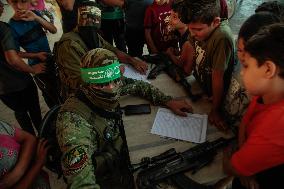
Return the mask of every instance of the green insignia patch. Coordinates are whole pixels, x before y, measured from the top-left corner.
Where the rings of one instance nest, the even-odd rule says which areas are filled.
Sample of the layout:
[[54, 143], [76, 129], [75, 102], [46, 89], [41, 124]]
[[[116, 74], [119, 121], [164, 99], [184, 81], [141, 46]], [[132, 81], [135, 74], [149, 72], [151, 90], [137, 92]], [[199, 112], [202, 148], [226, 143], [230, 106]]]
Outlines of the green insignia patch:
[[73, 149], [64, 155], [63, 161], [64, 171], [66, 175], [70, 175], [74, 174], [83, 169], [86, 165], [88, 158], [86, 152], [82, 146], [80, 146]]

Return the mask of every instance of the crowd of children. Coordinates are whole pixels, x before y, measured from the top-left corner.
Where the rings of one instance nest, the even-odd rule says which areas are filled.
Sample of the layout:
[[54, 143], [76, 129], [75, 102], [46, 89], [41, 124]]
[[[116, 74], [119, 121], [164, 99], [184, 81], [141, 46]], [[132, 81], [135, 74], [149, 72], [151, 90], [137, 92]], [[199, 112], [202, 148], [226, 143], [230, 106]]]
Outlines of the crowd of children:
[[[13, 9], [14, 14], [8, 23], [0, 22], [0, 100], [14, 111], [16, 119], [23, 130], [17, 129], [0, 120], [0, 188], [50, 188], [47, 175], [41, 170], [44, 165], [48, 147], [46, 140], [34, 138], [39, 132], [42, 119], [37, 88], [41, 90], [44, 100], [49, 108], [62, 104], [66, 99], [77, 94], [79, 87], [83, 85], [80, 67], [80, 59], [89, 51], [95, 48], [103, 48], [112, 51], [120, 61], [130, 64], [141, 73], [145, 73], [148, 68], [146, 63], [130, 56], [142, 56], [145, 43], [150, 54], [162, 53], [169, 57], [173, 64], [184, 73], [184, 78], [193, 75], [212, 105], [208, 118], [210, 123], [223, 132], [231, 128], [238, 137], [238, 149], [224, 150], [224, 171], [230, 176], [234, 176], [232, 189], [253, 189], [282, 188], [284, 171], [284, 87], [284, 23], [284, 5], [276, 1], [264, 3], [241, 25], [236, 44], [229, 25], [226, 1], [222, 0], [143, 0], [143, 3], [130, 0], [124, 7], [121, 0], [107, 0], [98, 2], [94, 0], [57, 0], [62, 12], [64, 34], [56, 44], [52, 53], [48, 43], [46, 31], [52, 34], [57, 32], [54, 22], [54, 16], [46, 9], [44, 0], [6, 0]], [[176, 114], [183, 114], [179, 110], [183, 105], [170, 104]], [[3, 12], [3, 2], [0, 0], [0, 17]], [[28, 58], [28, 65], [21, 59]], [[104, 98], [96, 93], [95, 98]], [[89, 4], [98, 6], [90, 9]], [[112, 46], [113, 42], [117, 48]], [[101, 86], [100, 90], [106, 86]]]

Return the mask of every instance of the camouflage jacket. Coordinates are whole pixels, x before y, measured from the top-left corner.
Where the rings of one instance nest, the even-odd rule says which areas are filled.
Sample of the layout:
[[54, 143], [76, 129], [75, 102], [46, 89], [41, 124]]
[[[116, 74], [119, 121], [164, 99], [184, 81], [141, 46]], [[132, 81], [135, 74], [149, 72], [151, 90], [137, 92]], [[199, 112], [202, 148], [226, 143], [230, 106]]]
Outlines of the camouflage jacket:
[[[63, 153], [62, 164], [64, 174], [67, 179], [69, 188], [82, 188], [88, 186], [88, 188], [100, 188], [96, 181], [95, 170], [96, 169], [92, 162], [91, 157], [98, 149], [102, 144], [98, 144], [98, 141], [102, 141], [98, 137], [99, 135], [96, 127], [100, 127], [102, 125], [106, 125], [111, 121], [106, 119], [101, 119], [97, 116], [91, 116], [96, 120], [86, 120], [81, 116], [73, 112], [61, 111], [58, 116], [57, 121], [57, 136], [60, 147]], [[127, 78], [123, 78], [123, 86], [120, 91], [120, 95], [125, 95], [129, 94], [144, 97], [156, 105], [163, 105], [172, 98], [163, 94], [163, 93], [153, 86], [147, 83]], [[72, 101], [72, 97], [65, 102]], [[100, 126], [96, 125], [100, 123]], [[93, 121], [93, 124], [90, 122]]]

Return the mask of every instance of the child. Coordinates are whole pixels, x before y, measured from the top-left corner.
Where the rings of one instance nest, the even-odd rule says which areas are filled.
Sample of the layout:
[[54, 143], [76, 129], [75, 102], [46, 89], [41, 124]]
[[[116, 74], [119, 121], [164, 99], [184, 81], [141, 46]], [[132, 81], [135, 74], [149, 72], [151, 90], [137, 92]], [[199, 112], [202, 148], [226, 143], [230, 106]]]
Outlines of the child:
[[[47, 140], [40, 140], [38, 144], [36, 144], [36, 139], [31, 135], [23, 130], [11, 127], [10, 125], [0, 120], [0, 184], [0, 188], [27, 189], [31, 188], [36, 189], [40, 188], [43, 189], [48, 189], [50, 188], [48, 179], [48, 175], [41, 170], [44, 164], [48, 148], [47, 146]], [[32, 161], [33, 155], [37, 155], [36, 156], [33, 162]]]
[[39, 11], [42, 16], [46, 16], [49, 20], [51, 24], [52, 22], [54, 25], [54, 18], [52, 14], [49, 10], [46, 9], [45, 5], [44, 0], [31, 0], [30, 3], [29, 11], [30, 10], [35, 10]]
[[170, 47], [177, 47], [177, 42], [176, 38], [173, 33], [170, 29], [169, 25], [169, 21], [171, 6], [172, 2], [168, 0], [155, 0], [151, 6], [147, 7], [144, 20], [145, 35], [146, 43], [151, 54], [165, 51]]
[[41, 90], [46, 103], [50, 108], [59, 103], [59, 97], [57, 83], [57, 77], [56, 77], [54, 61], [50, 57], [51, 52], [45, 32], [44, 33], [43, 28], [47, 30], [52, 33], [56, 33], [57, 31], [56, 27], [51, 23], [48, 22], [40, 16], [39, 12], [35, 11], [28, 10], [30, 3], [28, 0], [8, 0], [8, 2], [14, 10], [15, 12], [9, 23], [13, 30], [13, 35], [18, 46], [18, 50], [20, 49], [20, 45], [26, 52], [19, 55], [25, 58], [29, 58], [28, 65], [35, 65], [41, 62], [45, 62], [47, 67], [47, 72], [44, 74], [40, 74], [33, 76], [36, 82]]
[[172, 62], [178, 66], [183, 70], [186, 75], [190, 75], [192, 70], [192, 63], [193, 59], [194, 51], [193, 47], [188, 40], [189, 35], [189, 31], [187, 25], [181, 22], [180, 19], [180, 15], [178, 14], [179, 4], [180, 3], [173, 3], [171, 12], [170, 21], [170, 26], [172, 30], [177, 31], [179, 38], [178, 43], [179, 41], [179, 45], [180, 51], [177, 55], [173, 47], [168, 48], [166, 52], [169, 57], [171, 58]]
[[[239, 126], [244, 113], [249, 103], [249, 98], [241, 81], [240, 74], [240, 64], [237, 64], [234, 71], [229, 89], [225, 99], [224, 108], [224, 113], [226, 116], [226, 122], [228, 122], [231, 128], [237, 133], [239, 129], [235, 126]], [[279, 20], [276, 16], [271, 13], [267, 12], [261, 12], [251, 16], [245, 21], [240, 29], [238, 38], [237, 49], [237, 53], [239, 62], [243, 62], [244, 54], [244, 48], [245, 44], [252, 35], [256, 33], [259, 29], [267, 25], [274, 23], [279, 22]]]
[[[190, 1], [185, 1], [183, 7], [179, 10], [179, 14], [183, 23], [187, 23], [191, 35], [189, 39], [194, 49], [195, 56], [193, 62], [192, 61], [193, 74], [205, 93], [212, 99], [213, 105], [209, 117], [209, 121], [218, 128], [222, 130], [226, 130], [226, 125], [224, 121], [224, 115], [221, 115], [221, 109], [223, 101], [229, 86], [234, 65], [234, 42], [231, 30], [226, 20], [221, 23], [220, 14], [220, 4], [214, 0], [192, 0]], [[191, 73], [190, 69], [187, 73]]]
[[274, 188], [283, 188], [284, 162], [284, 94], [284, 79], [283, 75], [284, 63], [284, 26], [281, 22], [269, 26], [261, 30], [247, 41], [245, 47], [244, 56], [242, 64], [243, 68], [241, 74], [245, 87], [249, 94], [254, 96], [242, 121], [242, 124], [245, 125], [246, 133], [244, 142], [237, 152], [234, 153], [230, 160], [227, 153], [224, 154], [224, 168], [227, 173], [238, 177], [233, 182], [233, 188], [241, 189], [250, 186], [263, 189]]
[[[40, 126], [42, 117], [39, 103], [37, 87], [29, 73], [36, 74], [43, 73], [45, 69], [44, 65], [39, 64], [32, 66], [27, 65], [19, 56], [17, 52], [17, 47], [15, 43], [14, 39], [12, 35], [12, 31], [8, 24], [0, 21], [0, 85], [0, 98], [3, 103], [13, 110], [16, 118], [21, 127], [26, 131], [30, 132], [31, 134], [35, 134], [33, 127], [34, 126], [37, 130]], [[0, 16], [2, 15], [3, 9], [1, 9], [1, 0], [0, 1]]]

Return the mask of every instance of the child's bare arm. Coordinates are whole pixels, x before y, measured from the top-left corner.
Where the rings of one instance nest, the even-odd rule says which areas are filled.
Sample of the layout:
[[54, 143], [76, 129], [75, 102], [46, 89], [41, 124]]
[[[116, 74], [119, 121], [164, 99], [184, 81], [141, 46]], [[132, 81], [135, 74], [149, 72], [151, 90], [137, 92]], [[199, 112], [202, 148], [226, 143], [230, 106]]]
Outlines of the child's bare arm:
[[22, 179], [14, 186], [13, 185], [13, 189], [29, 189], [32, 184], [33, 183], [35, 178], [39, 175], [39, 173], [44, 165], [46, 161], [47, 152], [49, 147], [48, 148], [47, 142], [49, 141], [42, 139], [40, 139], [37, 145], [36, 156], [35, 162]]
[[224, 71], [220, 70], [213, 70], [212, 73], [212, 89], [213, 105], [211, 111], [209, 115], [209, 121], [219, 129], [224, 131], [225, 129], [226, 131], [226, 126], [224, 121], [221, 115], [220, 114], [220, 108], [223, 95], [224, 86], [223, 85], [223, 79]]
[[151, 53], [158, 53], [158, 51], [155, 45], [151, 35], [151, 29], [145, 29], [145, 37], [147, 44], [150, 49]]
[[189, 41], [187, 41], [187, 43], [186, 41], [182, 47], [180, 59], [183, 63], [183, 67], [184, 71], [187, 75], [190, 75], [193, 69], [193, 64], [194, 64], [193, 60], [194, 54], [194, 49], [192, 45], [191, 45]]
[[177, 65], [182, 67], [183, 62], [182, 61], [180, 57], [175, 54], [174, 49], [173, 47], [169, 47], [166, 51], [166, 54], [169, 56], [173, 63]]
[[9, 50], [4, 52], [6, 60], [7, 60], [8, 64], [14, 68], [15, 69], [20, 71], [34, 74], [43, 73], [45, 70], [45, 66], [41, 64], [37, 65], [34, 67], [32, 67], [26, 64], [21, 58], [18, 54], [18, 52], [14, 50]]
[[47, 30], [53, 34], [55, 34], [57, 31], [57, 29], [54, 24], [51, 23], [47, 21], [41, 17], [37, 15], [33, 12], [29, 10], [25, 11], [24, 10], [22, 14], [21, 15], [21, 20], [28, 21], [35, 21], [41, 24], [43, 28]]
[[17, 143], [18, 141], [21, 145], [21, 149], [19, 155], [19, 157], [16, 165], [13, 170], [6, 174], [5, 176], [1, 181], [2, 186], [8, 188], [12, 186], [18, 182], [24, 175], [28, 168], [30, 164], [31, 159], [33, 156], [36, 145], [36, 141], [35, 137], [27, 132], [19, 129], [16, 135]]
[[146, 72], [148, 68], [148, 67], [147, 63], [141, 60], [136, 59], [125, 53], [119, 50], [116, 50], [115, 52], [119, 60], [122, 62], [131, 64], [136, 70], [143, 74], [146, 74]]
[[74, 7], [75, 0], [60, 0], [56, 1], [58, 2], [60, 6], [62, 6], [65, 10], [72, 11], [73, 9], [73, 5]]
[[124, 4], [125, 3], [124, 0], [101, 0], [102, 2], [103, 3], [110, 6], [117, 6], [122, 7]]
[[48, 53], [46, 52], [31, 53], [29, 52], [18, 52], [19, 56], [23, 58], [33, 59], [37, 59], [41, 61], [42, 62], [43, 62], [47, 59], [48, 55]]
[[246, 126], [242, 121], [240, 125], [239, 124], [238, 139], [238, 144], [239, 148], [243, 145], [246, 139], [245, 130]]

